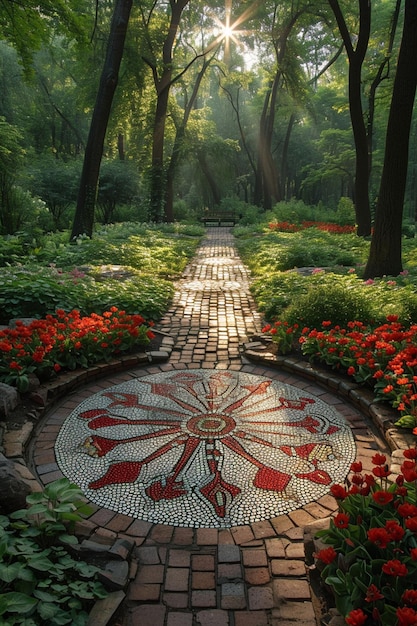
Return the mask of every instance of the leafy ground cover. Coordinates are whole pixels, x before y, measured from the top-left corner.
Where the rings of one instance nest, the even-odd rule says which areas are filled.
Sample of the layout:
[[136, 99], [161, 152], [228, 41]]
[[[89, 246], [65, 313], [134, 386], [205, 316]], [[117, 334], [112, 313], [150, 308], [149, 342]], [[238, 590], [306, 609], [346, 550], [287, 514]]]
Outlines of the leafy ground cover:
[[107, 596], [107, 592], [98, 579], [98, 568], [73, 556], [69, 547], [78, 543], [78, 539], [70, 532], [72, 524], [82, 519], [82, 515], [92, 511], [86, 504], [80, 489], [64, 478], [50, 484], [41, 492], [30, 494], [27, 498], [27, 508], [13, 512], [8, 516], [0, 516], [0, 621], [4, 626], [41, 624], [47, 626], [70, 624], [80, 626], [87, 624], [89, 611], [96, 600]]
[[0, 259], [2, 278], [0, 285], [0, 324], [7, 324], [10, 319], [20, 317], [43, 317], [60, 309], [67, 311], [78, 309], [82, 314], [101, 313], [113, 306], [133, 314], [139, 314], [149, 320], [157, 320], [166, 309], [173, 293], [172, 280], [179, 276], [196, 249], [203, 231], [201, 227], [174, 225], [156, 227], [148, 225], [126, 223], [102, 227], [92, 239], [79, 238], [76, 244], [68, 244], [68, 233], [56, 233], [30, 244], [22, 237], [17, 236], [11, 247], [9, 239], [0, 239]]
[[236, 228], [237, 244], [241, 256], [250, 269], [253, 281], [252, 291], [259, 308], [268, 320], [280, 319], [305, 326], [320, 327], [322, 320], [330, 320], [335, 324], [343, 324], [359, 318], [363, 323], [383, 323], [388, 315], [396, 314], [402, 323], [410, 323], [417, 319], [417, 274], [415, 262], [415, 239], [404, 239], [404, 258], [406, 269], [401, 276], [364, 281], [361, 275], [369, 250], [369, 242], [352, 234], [330, 232], [312, 227], [292, 233], [271, 230], [266, 226], [263, 233], [253, 233], [249, 227]]

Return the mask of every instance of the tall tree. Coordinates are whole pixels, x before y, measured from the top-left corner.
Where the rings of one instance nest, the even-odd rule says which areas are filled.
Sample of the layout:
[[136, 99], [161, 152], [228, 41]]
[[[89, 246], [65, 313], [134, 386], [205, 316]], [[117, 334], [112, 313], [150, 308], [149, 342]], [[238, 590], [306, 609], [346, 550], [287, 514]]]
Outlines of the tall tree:
[[355, 204], [357, 227], [357, 235], [362, 236], [368, 236], [371, 232], [371, 216], [368, 185], [369, 181], [369, 171], [368, 142], [362, 103], [361, 74], [370, 36], [371, 18], [371, 0], [358, 0], [359, 6], [359, 29], [356, 40], [356, 46], [353, 45], [353, 36], [349, 30], [338, 0], [327, 0], [335, 16], [346, 51], [349, 62], [349, 106], [356, 153], [355, 180]]
[[176, 126], [176, 132], [170, 160], [167, 168], [165, 206], [164, 215], [167, 222], [174, 222], [173, 208], [174, 192], [174, 178], [180, 159], [184, 143], [186, 128], [189, 119], [193, 108], [196, 102], [199, 89], [205, 74], [213, 58], [204, 57], [201, 68], [197, 75], [190, 95], [185, 104], [182, 118]]
[[402, 37], [393, 90], [386, 136], [385, 156], [376, 211], [374, 230], [368, 260], [365, 271], [365, 278], [388, 275], [398, 275], [402, 270], [402, 257], [401, 234], [403, 207], [407, 177], [410, 131], [417, 84], [417, 2], [413, 0], [405, 0], [405, 10]]
[[170, 90], [173, 82], [173, 50], [179, 27], [182, 13], [190, 0], [169, 0], [171, 14], [162, 50], [162, 67], [159, 71], [156, 61], [147, 57], [143, 58], [151, 68], [157, 96], [156, 107], [153, 126], [152, 155], [152, 160], [150, 178], [150, 219], [158, 222], [162, 220], [165, 195], [164, 145], [166, 120], [167, 116]]
[[[271, 35], [275, 58], [275, 67], [270, 79], [268, 87], [265, 95], [263, 108], [260, 120], [259, 131], [258, 156], [257, 170], [255, 182], [254, 200], [255, 204], [262, 205], [264, 209], [270, 209], [274, 203], [282, 199], [279, 172], [273, 156], [273, 149], [272, 142], [278, 95], [284, 77], [285, 57], [287, 52], [290, 36], [297, 21], [305, 9], [298, 3], [294, 3], [289, 14], [282, 16], [277, 3], [274, 8]], [[282, 22], [278, 23], [281, 16]]]
[[133, 0], [116, 0], [110, 28], [110, 33], [107, 45], [107, 50], [92, 118], [85, 152], [75, 215], [71, 235], [71, 240], [80, 235], [86, 234], [91, 238], [93, 231], [95, 206], [96, 202], [99, 175], [105, 137], [115, 91], [117, 86], [120, 66], [123, 55], [124, 46]]

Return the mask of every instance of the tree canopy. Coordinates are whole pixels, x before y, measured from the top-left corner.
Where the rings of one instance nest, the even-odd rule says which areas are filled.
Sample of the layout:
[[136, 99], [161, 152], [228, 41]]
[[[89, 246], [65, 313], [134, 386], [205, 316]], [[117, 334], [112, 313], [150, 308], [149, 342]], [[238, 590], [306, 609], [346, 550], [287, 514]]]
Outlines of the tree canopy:
[[[279, 201], [295, 198], [335, 210], [342, 196], [351, 198], [355, 206], [359, 235], [368, 235], [381, 207], [380, 188], [386, 174], [392, 132], [389, 114], [395, 100], [395, 83], [398, 73], [412, 79], [413, 67], [402, 60], [400, 49], [402, 38], [414, 27], [407, 1], [395, 0], [332, 0], [236, 1], [143, 0], [133, 3], [123, 0], [44, 0], [21, 3], [0, 0], [0, 156], [0, 173], [10, 185], [18, 185], [49, 203], [58, 191], [45, 189], [45, 180], [34, 189], [34, 166], [55, 158], [57, 169], [74, 163], [74, 172], [94, 163], [92, 176], [80, 185], [90, 206], [80, 196], [71, 235], [92, 234], [101, 162], [118, 162], [119, 180], [124, 166], [136, 193], [119, 195], [137, 208], [137, 216], [154, 221], [175, 220], [176, 206], [186, 207], [186, 215], [196, 218], [208, 207], [243, 201], [267, 212]], [[413, 181], [417, 180], [416, 135], [414, 131], [403, 167], [405, 174], [403, 201], [393, 220], [414, 219]], [[411, 95], [410, 130], [415, 126], [414, 99]], [[90, 142], [99, 122], [101, 139], [93, 146]], [[123, 40], [116, 41], [114, 33], [124, 22]], [[66, 209], [60, 209], [57, 223], [63, 227]], [[115, 205], [111, 203], [101, 216], [114, 215]], [[10, 170], [14, 158], [20, 163]], [[380, 272], [374, 263], [371, 273]], [[112, 55], [117, 51], [117, 68]], [[66, 178], [57, 174], [56, 182]]]

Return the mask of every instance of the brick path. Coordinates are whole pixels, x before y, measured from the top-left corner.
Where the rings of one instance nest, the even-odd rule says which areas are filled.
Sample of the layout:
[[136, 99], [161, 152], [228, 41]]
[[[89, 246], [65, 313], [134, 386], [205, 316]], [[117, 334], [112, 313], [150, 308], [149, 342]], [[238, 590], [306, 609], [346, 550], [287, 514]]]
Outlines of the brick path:
[[[126, 626], [315, 626], [316, 618], [311, 599], [304, 552], [304, 526], [330, 516], [335, 510], [335, 501], [328, 495], [289, 514], [231, 529], [184, 528], [150, 523], [97, 507], [79, 530], [97, 541], [105, 542], [107, 538], [126, 537], [135, 541], [136, 547], [129, 585], [120, 617], [111, 623]], [[242, 353], [242, 344], [261, 329], [262, 321], [249, 292], [249, 276], [236, 251], [229, 228], [208, 228], [205, 239], [179, 281], [172, 306], [157, 327], [174, 338], [174, 347], [168, 362], [134, 367], [86, 386], [69, 395], [50, 413], [33, 445], [33, 462], [44, 485], [62, 476], [56, 463], [53, 446], [56, 436], [64, 420], [79, 403], [90, 395], [134, 377], [187, 368], [207, 368], [228, 369], [266, 376], [300, 388], [334, 406], [351, 425], [365, 471], [372, 471], [371, 457], [380, 446], [367, 419], [352, 405], [312, 381], [287, 371], [248, 361]]]

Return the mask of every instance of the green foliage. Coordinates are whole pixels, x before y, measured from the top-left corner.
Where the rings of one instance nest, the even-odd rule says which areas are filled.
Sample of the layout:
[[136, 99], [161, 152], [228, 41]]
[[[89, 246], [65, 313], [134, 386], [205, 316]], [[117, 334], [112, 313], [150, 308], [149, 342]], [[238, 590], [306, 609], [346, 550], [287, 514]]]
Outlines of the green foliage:
[[323, 320], [329, 320], [335, 325], [346, 325], [350, 320], [360, 319], [366, 323], [374, 321], [376, 312], [375, 301], [368, 297], [364, 289], [352, 289], [349, 284], [341, 281], [339, 276], [336, 281], [332, 284], [325, 280], [323, 284], [316, 283], [310, 285], [306, 293], [297, 298], [293, 298], [291, 303], [285, 311], [285, 319], [290, 324], [298, 323], [311, 328], [319, 328]]
[[96, 599], [105, 597], [107, 593], [97, 578], [97, 568], [74, 558], [66, 546], [78, 543], [77, 538], [68, 532], [68, 527], [81, 519], [82, 515], [91, 512], [85, 504], [81, 490], [64, 478], [47, 485], [43, 492], [33, 493], [27, 497], [28, 508], [0, 517], [0, 621], [5, 626], [21, 625], [30, 626], [53, 626], [69, 624], [81, 626], [87, 623], [89, 609]]
[[[262, 231], [248, 227], [236, 227], [234, 231], [240, 253], [250, 269], [253, 278], [252, 291], [260, 310], [264, 313], [267, 320], [279, 319], [311, 327], [320, 327], [322, 320], [329, 320], [334, 324], [344, 324], [351, 319], [360, 319], [366, 323], [383, 323], [387, 316], [396, 314], [404, 325], [414, 323], [417, 318], [416, 277], [414, 273], [415, 255], [415, 240], [404, 240], [404, 259], [409, 267], [413, 269], [413, 273], [404, 272], [397, 278], [389, 277], [373, 281], [363, 281], [352, 266], [366, 259], [369, 243], [351, 234], [333, 234], [312, 228], [295, 233]], [[309, 270], [298, 271], [303, 266], [310, 267]]]
[[315, 228], [309, 228], [305, 230], [293, 233], [275, 231], [266, 233], [263, 237], [252, 238], [250, 231], [247, 236], [238, 239], [237, 243], [240, 254], [255, 274], [269, 274], [275, 271], [283, 271], [295, 268], [308, 267], [319, 268], [339, 266], [351, 267], [365, 261], [369, 243], [357, 237], [353, 234], [335, 237], [332, 233], [319, 230]]
[[114, 221], [116, 214], [116, 210], [117, 206], [122, 204], [129, 205], [138, 192], [137, 172], [135, 167], [130, 163], [126, 161], [116, 160], [104, 160], [101, 166], [97, 201], [97, 205], [99, 221], [104, 224], [108, 224]]
[[[44, 318], [47, 313], [52, 314], [58, 309], [69, 311], [76, 307], [84, 316], [96, 311], [104, 311], [113, 305], [130, 313], [138, 313], [149, 319], [157, 320], [166, 308], [173, 293], [172, 284], [166, 280], [143, 275], [131, 269], [131, 277], [122, 281], [117, 278], [100, 279], [100, 268], [97, 268], [97, 280], [92, 276], [76, 270], [64, 272], [53, 267], [45, 268], [33, 264], [23, 267], [11, 267], [3, 268], [0, 289], [0, 323], [7, 324], [10, 319], [24, 317]], [[127, 272], [130, 268], [124, 268]]]
[[30, 179], [30, 188], [32, 192], [37, 195], [45, 202], [51, 218], [51, 229], [58, 230], [69, 228], [71, 216], [68, 209], [76, 202], [80, 172], [80, 167], [78, 162], [71, 162], [67, 163], [52, 157], [37, 160], [35, 165], [30, 168], [27, 173]]
[[343, 225], [355, 223], [354, 205], [350, 198], [341, 197], [339, 200], [336, 210], [326, 207], [321, 203], [314, 205], [307, 205], [302, 200], [294, 199], [277, 203], [272, 209], [265, 214], [264, 218], [266, 223], [273, 221], [281, 221], [299, 224], [306, 221], [328, 222]]
[[[0, 240], [0, 260], [3, 265], [20, 262], [2, 269], [2, 280], [0, 286], [0, 323], [7, 323], [9, 319], [19, 317], [42, 317], [59, 309], [67, 311], [77, 308], [84, 316], [96, 311], [100, 312], [114, 306], [129, 313], [138, 313], [149, 320], [158, 320], [173, 295], [172, 279], [179, 276], [195, 250], [203, 229], [199, 226], [183, 226], [178, 224], [162, 225], [157, 229], [152, 226], [129, 223], [103, 227], [94, 239], [79, 238], [76, 245], [64, 243], [65, 238], [59, 234], [44, 239], [35, 247], [31, 247], [22, 236]], [[30, 261], [23, 266], [24, 253], [28, 253]]]

